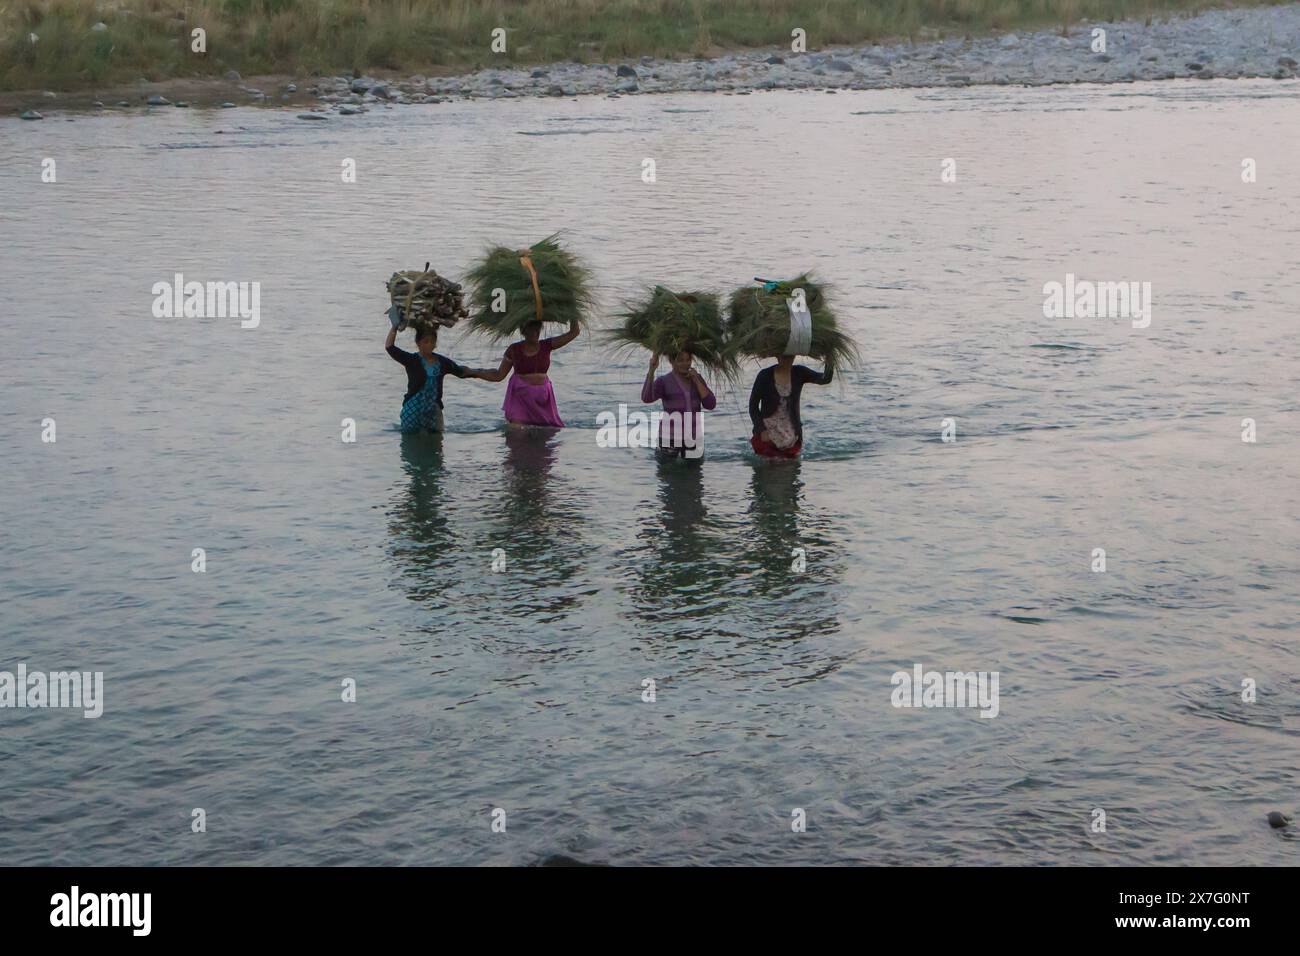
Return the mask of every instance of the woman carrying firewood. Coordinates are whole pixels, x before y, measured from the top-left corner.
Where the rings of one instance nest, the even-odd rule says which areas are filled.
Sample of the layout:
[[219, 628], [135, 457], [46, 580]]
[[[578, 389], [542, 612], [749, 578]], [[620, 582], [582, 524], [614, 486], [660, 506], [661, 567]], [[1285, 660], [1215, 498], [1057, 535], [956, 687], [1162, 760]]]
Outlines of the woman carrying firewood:
[[405, 433], [424, 431], [443, 431], [444, 424], [443, 403], [443, 382], [446, 374], [461, 378], [485, 378], [491, 373], [484, 369], [469, 369], [434, 351], [437, 343], [437, 326], [415, 326], [417, 353], [411, 353], [398, 348], [395, 343], [398, 330], [395, 324], [389, 331], [385, 343], [387, 353], [406, 368], [408, 386], [401, 410], [401, 431]]

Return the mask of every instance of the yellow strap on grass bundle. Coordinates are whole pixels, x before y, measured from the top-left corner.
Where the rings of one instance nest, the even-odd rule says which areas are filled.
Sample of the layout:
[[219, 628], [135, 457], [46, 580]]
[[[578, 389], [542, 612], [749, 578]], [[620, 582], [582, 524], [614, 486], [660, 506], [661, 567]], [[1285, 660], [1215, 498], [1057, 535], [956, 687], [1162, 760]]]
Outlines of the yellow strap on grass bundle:
[[543, 309], [537, 273], [528, 251], [521, 252], [519, 260], [521, 265], [528, 271], [534, 292], [535, 310], [536, 319], [541, 322], [543, 318]]

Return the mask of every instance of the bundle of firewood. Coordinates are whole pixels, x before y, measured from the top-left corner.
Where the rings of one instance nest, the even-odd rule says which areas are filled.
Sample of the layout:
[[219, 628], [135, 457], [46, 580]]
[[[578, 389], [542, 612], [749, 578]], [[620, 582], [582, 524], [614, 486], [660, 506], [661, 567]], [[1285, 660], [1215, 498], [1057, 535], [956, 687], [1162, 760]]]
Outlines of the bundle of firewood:
[[387, 287], [392, 305], [396, 311], [397, 326], [399, 330], [409, 327], [451, 327], [469, 314], [464, 305], [461, 285], [439, 275], [426, 264], [425, 270], [396, 271], [388, 281]]

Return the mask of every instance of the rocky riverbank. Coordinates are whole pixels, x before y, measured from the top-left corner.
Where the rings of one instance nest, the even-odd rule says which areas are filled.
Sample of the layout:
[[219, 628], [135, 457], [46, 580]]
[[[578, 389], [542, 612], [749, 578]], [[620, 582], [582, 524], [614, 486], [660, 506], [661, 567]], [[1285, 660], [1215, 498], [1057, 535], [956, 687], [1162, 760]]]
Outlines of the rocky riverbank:
[[764, 90], [793, 89], [856, 90], [944, 86], [1083, 83], [1111, 83], [1180, 78], [1294, 78], [1300, 58], [1300, 3], [1279, 6], [1211, 11], [1192, 17], [1153, 22], [1081, 23], [1064, 35], [1059, 30], [917, 43], [902, 43], [793, 53], [786, 49], [748, 50], [697, 60], [661, 60], [648, 57], [622, 64], [554, 64], [528, 69], [489, 69], [458, 76], [265, 78], [247, 81], [232, 72], [223, 80], [198, 85], [163, 84], [65, 100], [50, 93], [6, 97], [8, 111], [29, 110], [38, 119], [40, 108], [113, 108], [262, 105], [312, 108], [301, 115], [311, 119], [351, 115], [376, 105], [438, 103], [456, 99], [499, 99], [714, 91], [742, 95]]

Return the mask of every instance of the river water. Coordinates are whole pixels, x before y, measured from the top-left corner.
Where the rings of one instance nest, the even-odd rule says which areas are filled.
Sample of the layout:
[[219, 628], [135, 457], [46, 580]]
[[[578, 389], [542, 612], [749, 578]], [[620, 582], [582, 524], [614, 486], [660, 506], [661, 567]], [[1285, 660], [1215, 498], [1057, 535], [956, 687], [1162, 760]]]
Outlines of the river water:
[[[1298, 844], [1264, 817], [1300, 804], [1300, 654], [1297, 650], [1300, 175], [1300, 84], [1238, 81], [1044, 88], [510, 101], [399, 108], [311, 124], [288, 112], [243, 109], [0, 121], [2, 527], [0, 669], [103, 671], [104, 716], [54, 709], [0, 709], [0, 851], [6, 864], [890, 863], [1295, 863]], [[551, 368], [566, 431], [509, 436], [501, 426], [502, 385], [450, 379], [443, 439], [405, 439], [394, 429], [406, 378], [382, 350], [387, 275], [426, 262], [457, 275], [487, 240], [524, 245], [560, 228], [594, 267], [607, 318], [618, 300], [646, 282], [728, 290], [755, 276], [819, 272], [863, 349], [864, 367], [804, 390], [805, 458], [794, 465], [757, 464], [747, 447], [750, 368], [708, 416], [702, 467], [659, 467], [645, 450], [597, 447], [596, 415], [637, 401], [645, 356], [614, 357], [588, 336], [558, 354]], [[242, 330], [238, 318], [154, 318], [151, 287], [174, 277], [260, 283], [260, 326]], [[1080, 279], [1151, 282], [1150, 327], [1121, 318], [1044, 319], [1044, 282]], [[924, 669], [998, 672], [999, 712], [892, 706], [892, 673]], [[500, 346], [448, 333], [439, 348], [467, 365], [495, 364]]]

